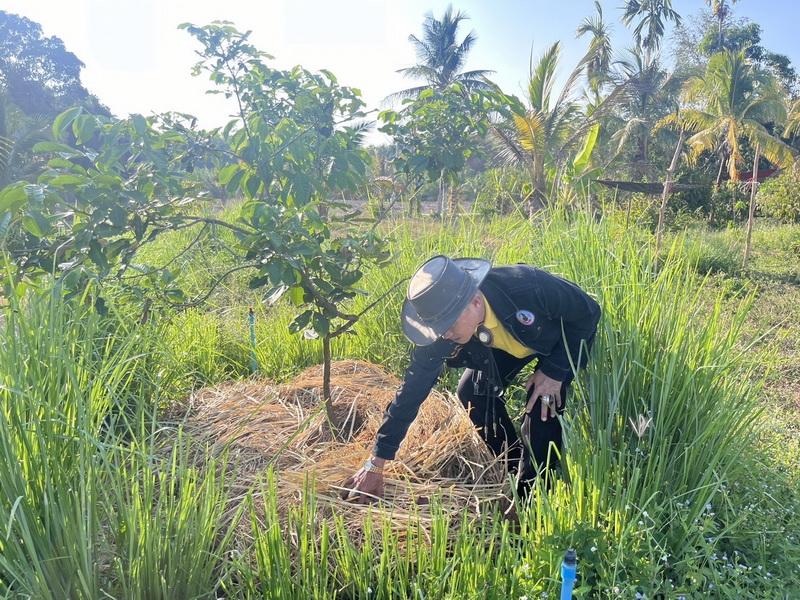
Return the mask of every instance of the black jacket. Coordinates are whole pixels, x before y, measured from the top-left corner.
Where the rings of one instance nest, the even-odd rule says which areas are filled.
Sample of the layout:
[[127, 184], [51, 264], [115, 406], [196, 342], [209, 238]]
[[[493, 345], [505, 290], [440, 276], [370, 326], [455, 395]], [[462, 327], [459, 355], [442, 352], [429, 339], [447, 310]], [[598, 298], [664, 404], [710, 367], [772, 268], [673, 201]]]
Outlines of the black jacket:
[[[601, 313], [599, 304], [574, 283], [527, 265], [520, 264], [490, 269], [480, 288], [500, 322], [523, 345], [534, 350], [539, 360], [538, 367], [545, 375], [559, 381], [571, 379], [572, 371], [570, 360], [578, 367], [585, 367], [588, 356], [585, 348], [581, 353], [581, 340], [592, 341]], [[474, 337], [463, 346], [441, 338], [429, 346], [415, 346], [411, 353], [411, 360], [395, 398], [387, 408], [383, 422], [377, 433], [373, 453], [380, 458], [393, 459], [422, 403], [426, 399], [445, 366], [487, 370], [491, 351]], [[521, 310], [534, 314], [533, 322], [525, 326], [527, 314], [517, 315]], [[495, 392], [502, 383], [489, 381]]]

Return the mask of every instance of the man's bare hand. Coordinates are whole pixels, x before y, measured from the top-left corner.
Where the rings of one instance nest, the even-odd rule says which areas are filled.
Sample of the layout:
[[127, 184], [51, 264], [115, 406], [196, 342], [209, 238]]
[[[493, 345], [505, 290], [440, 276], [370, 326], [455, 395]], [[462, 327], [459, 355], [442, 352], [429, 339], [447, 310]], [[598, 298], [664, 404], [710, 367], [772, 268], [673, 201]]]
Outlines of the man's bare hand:
[[344, 500], [364, 504], [375, 502], [379, 498], [383, 498], [384, 494], [384, 480], [383, 473], [367, 471], [362, 468], [346, 480], [341, 486], [349, 489], [341, 490], [340, 497]]
[[560, 394], [562, 383], [543, 374], [540, 370], [536, 370], [526, 383], [526, 388], [529, 394], [529, 399], [525, 408], [525, 412], [530, 414], [538, 398], [544, 396], [549, 396], [550, 400], [549, 406], [546, 402], [540, 402], [541, 414], [541, 420], [545, 422], [548, 418], [557, 416], [556, 410], [561, 408], [562, 404], [562, 400]]

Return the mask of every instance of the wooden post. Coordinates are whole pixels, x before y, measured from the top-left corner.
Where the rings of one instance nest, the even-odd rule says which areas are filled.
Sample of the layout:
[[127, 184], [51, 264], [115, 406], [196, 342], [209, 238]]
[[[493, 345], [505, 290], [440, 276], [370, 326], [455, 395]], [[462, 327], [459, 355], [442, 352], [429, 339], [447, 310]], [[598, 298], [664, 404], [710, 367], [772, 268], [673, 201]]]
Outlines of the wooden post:
[[751, 248], [752, 229], [754, 220], [755, 206], [755, 201], [757, 185], [758, 166], [760, 155], [760, 146], [756, 142], [752, 176], [749, 209], [747, 226], [746, 241], [742, 265], [742, 269], [746, 268]]
[[672, 178], [677, 165], [684, 139], [685, 131], [681, 129], [673, 157], [667, 172], [662, 193], [662, 200], [659, 212], [659, 216], [656, 233], [655, 264], [657, 271], [663, 231], [666, 204], [672, 189]]

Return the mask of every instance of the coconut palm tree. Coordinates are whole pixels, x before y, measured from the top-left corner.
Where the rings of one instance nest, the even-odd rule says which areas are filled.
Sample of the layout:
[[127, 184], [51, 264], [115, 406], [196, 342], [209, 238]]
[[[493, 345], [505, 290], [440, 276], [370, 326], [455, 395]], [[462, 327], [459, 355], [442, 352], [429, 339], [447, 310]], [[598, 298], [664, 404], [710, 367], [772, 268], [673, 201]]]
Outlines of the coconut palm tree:
[[686, 107], [681, 111], [684, 119], [695, 132], [687, 140], [692, 160], [705, 151], [715, 151], [722, 147], [727, 149], [728, 172], [731, 180], [740, 181], [740, 169], [743, 165], [742, 141], [746, 139], [755, 150], [749, 214], [743, 267], [749, 256], [754, 215], [758, 160], [762, 156], [778, 167], [788, 167], [794, 160], [794, 150], [768, 129], [766, 125], [784, 122], [786, 109], [781, 88], [773, 76], [749, 63], [743, 52], [724, 51], [712, 56], [703, 75], [690, 78], [683, 87], [682, 96]]
[[468, 89], [487, 89], [491, 85], [485, 78], [495, 72], [490, 70], [474, 70], [462, 72], [468, 55], [477, 38], [475, 31], [470, 31], [459, 43], [458, 38], [458, 30], [462, 22], [468, 19], [467, 15], [460, 11], [454, 13], [452, 6], [448, 5], [441, 19], [436, 19], [432, 13], [428, 13], [423, 24], [422, 36], [410, 35], [408, 39], [413, 44], [419, 61], [416, 65], [398, 70], [404, 76], [425, 81], [424, 85], [420, 85], [397, 92], [387, 97], [385, 101], [390, 102], [406, 98], [414, 98], [427, 88], [442, 90], [458, 81]]
[[724, 24], [732, 11], [732, 5], [738, 1], [736, 0], [730, 0], [730, 2], [723, 0], [705, 0], [710, 9], [713, 16], [718, 22], [718, 49], [724, 49]]
[[592, 94], [597, 98], [601, 86], [608, 81], [612, 57], [611, 34], [611, 27], [603, 19], [602, 7], [599, 1], [595, 0], [596, 16], [592, 17], [586, 17], [583, 22], [577, 29], [576, 34], [578, 38], [587, 34], [591, 35], [591, 46], [594, 50], [594, 55], [591, 61], [587, 64], [586, 72]]
[[621, 93], [619, 115], [625, 124], [611, 137], [616, 146], [616, 154], [621, 153], [633, 139], [636, 148], [632, 162], [631, 176], [635, 180], [642, 180], [649, 172], [649, 163], [650, 143], [656, 123], [672, 109], [670, 98], [676, 97], [680, 81], [663, 67], [657, 54], [644, 53], [639, 47], [628, 50], [628, 58], [615, 61], [620, 70], [615, 74], [615, 81]]
[[800, 100], [795, 100], [789, 111], [785, 130], [783, 134], [784, 137], [788, 137], [800, 134]]
[[661, 40], [665, 32], [666, 22], [671, 21], [678, 25], [681, 20], [679, 13], [672, 8], [672, 0], [627, 0], [623, 8], [622, 22], [627, 26], [638, 20], [633, 32], [636, 43], [648, 53], [656, 51], [660, 48]]
[[556, 75], [560, 54], [560, 43], [556, 42], [544, 52], [535, 65], [531, 60], [530, 75], [527, 90], [527, 106], [516, 98], [510, 97], [510, 120], [504, 125], [498, 125], [492, 129], [492, 135], [498, 148], [498, 155], [504, 162], [523, 165], [530, 173], [532, 188], [529, 209], [531, 213], [547, 204], [547, 167], [560, 165], [566, 158], [567, 150], [575, 146], [582, 136], [601, 114], [603, 110], [595, 110], [591, 119], [586, 117], [581, 111], [573, 96], [574, 89], [585, 68], [594, 57], [596, 49], [591, 48], [570, 73], [557, 96], [555, 92]]

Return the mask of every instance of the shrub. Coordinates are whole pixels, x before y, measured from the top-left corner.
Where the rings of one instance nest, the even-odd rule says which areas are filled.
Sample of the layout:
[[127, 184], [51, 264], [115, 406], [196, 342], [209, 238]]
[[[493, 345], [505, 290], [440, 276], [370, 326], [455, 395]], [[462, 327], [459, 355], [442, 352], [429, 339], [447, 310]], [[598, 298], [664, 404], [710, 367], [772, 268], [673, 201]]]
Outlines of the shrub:
[[767, 180], [760, 187], [757, 194], [757, 202], [759, 207], [766, 215], [774, 218], [783, 223], [800, 223], [800, 169], [791, 169], [783, 172], [778, 175]]

